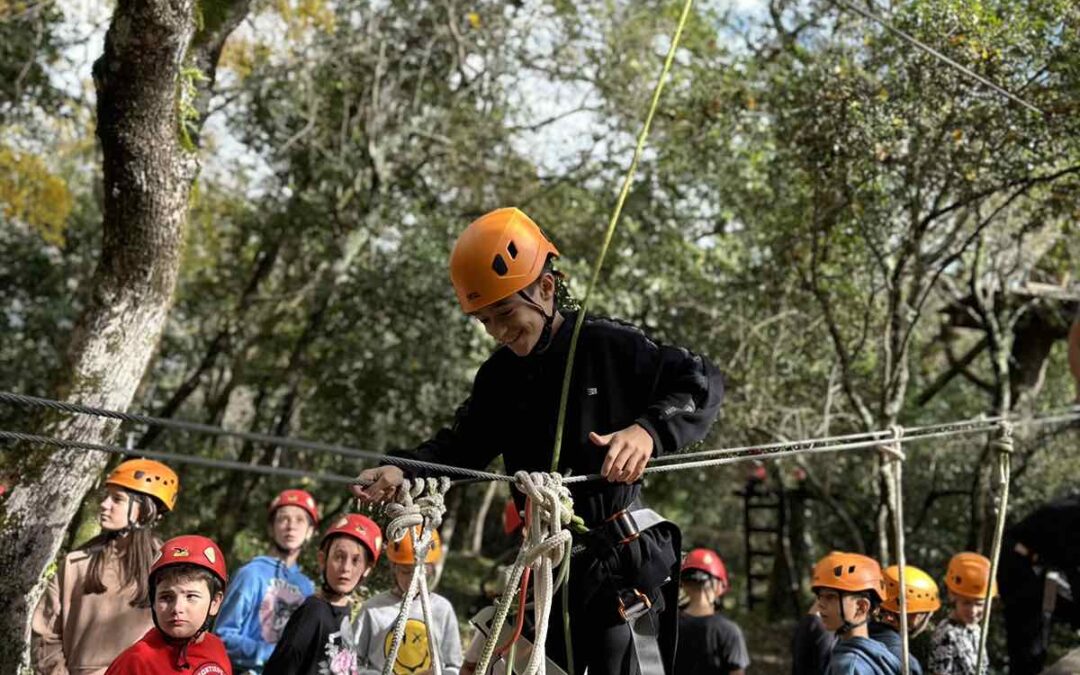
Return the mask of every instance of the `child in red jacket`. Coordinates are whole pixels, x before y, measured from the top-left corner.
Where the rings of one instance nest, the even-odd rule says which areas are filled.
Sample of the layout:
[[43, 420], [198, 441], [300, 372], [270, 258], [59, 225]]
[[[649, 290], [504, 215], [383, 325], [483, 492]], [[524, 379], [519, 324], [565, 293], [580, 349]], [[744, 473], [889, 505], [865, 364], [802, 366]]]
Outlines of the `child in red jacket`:
[[149, 580], [152, 616], [155, 627], [119, 656], [107, 670], [106, 675], [155, 675], [181, 673], [188, 675], [232, 675], [232, 669], [221, 640], [208, 631], [220, 607], [227, 578], [224, 556], [213, 540], [197, 535], [183, 535], [164, 542], [160, 555], [151, 568]]

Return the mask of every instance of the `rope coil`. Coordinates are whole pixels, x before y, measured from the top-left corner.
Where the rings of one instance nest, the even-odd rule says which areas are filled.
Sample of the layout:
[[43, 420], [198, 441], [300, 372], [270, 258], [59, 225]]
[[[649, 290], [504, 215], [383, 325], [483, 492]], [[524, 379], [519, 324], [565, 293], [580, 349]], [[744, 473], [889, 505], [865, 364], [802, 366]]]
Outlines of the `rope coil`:
[[[529, 473], [520, 471], [515, 474], [515, 485], [526, 497], [526, 527], [521, 547], [513, 565], [507, 573], [504, 592], [496, 602], [496, 612], [491, 624], [492, 628], [486, 641], [476, 668], [477, 673], [486, 673], [496, 651], [496, 645], [520, 584], [528, 583], [523, 578], [532, 577], [534, 586], [533, 609], [535, 629], [532, 651], [524, 671], [525, 675], [536, 675], [545, 664], [546, 657], [545, 646], [554, 591], [566, 582], [572, 542], [569, 528], [573, 514], [573, 501], [568, 488], [564, 485], [562, 476], [556, 473]], [[559, 570], [558, 578], [554, 578], [554, 571], [557, 566]], [[516, 634], [509, 645], [514, 644]]]

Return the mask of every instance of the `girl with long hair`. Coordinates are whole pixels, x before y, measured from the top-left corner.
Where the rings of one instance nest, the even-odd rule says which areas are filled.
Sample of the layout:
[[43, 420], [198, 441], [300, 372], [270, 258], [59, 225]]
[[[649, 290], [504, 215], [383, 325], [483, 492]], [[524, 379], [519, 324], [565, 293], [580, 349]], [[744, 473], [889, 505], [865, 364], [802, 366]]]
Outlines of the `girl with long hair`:
[[43, 675], [100, 675], [114, 659], [152, 627], [148, 575], [161, 546], [152, 529], [164, 514], [175, 507], [179, 484], [177, 474], [161, 462], [136, 458], [122, 463], [107, 476], [99, 515], [101, 533], [63, 559], [37, 607], [32, 622], [32, 661], [34, 672]]

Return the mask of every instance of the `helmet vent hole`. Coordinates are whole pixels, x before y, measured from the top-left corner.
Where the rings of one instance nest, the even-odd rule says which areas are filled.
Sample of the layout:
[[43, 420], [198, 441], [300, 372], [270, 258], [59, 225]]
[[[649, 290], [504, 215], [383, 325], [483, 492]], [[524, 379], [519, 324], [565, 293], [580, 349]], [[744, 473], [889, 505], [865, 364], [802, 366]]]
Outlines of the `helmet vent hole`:
[[843, 575], [843, 566], [838, 566], [834, 567], [833, 572], [834, 576], [839, 577]]
[[493, 261], [492, 266], [494, 272], [501, 277], [506, 275], [509, 269], [504, 259], [501, 254], [496, 254]]
[[514, 242], [511, 240], [507, 246], [507, 251], [511, 259], [516, 259], [518, 252], [517, 248]]
[[134, 478], [137, 480], [142, 479], [145, 475], [144, 471], [139, 470], [141, 471], [135, 471], [134, 474]]
[[855, 571], [855, 567], [854, 565], [850, 565], [848, 568], [848, 572], [849, 574], [853, 574]]

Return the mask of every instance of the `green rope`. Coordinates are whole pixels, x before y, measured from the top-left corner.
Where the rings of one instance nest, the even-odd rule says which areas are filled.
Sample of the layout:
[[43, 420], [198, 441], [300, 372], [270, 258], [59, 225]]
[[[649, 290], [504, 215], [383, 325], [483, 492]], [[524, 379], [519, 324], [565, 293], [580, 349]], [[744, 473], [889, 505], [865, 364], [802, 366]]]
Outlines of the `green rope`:
[[638, 138], [632, 161], [624, 181], [616, 204], [608, 225], [603, 244], [575, 322], [561, 390], [560, 405], [551, 468], [551, 472], [557, 472], [560, 456], [571, 377], [579, 335], [588, 309], [593, 290], [597, 286], [602, 266], [614, 234], [623, 207], [626, 200], [642, 154], [667, 76], [670, 70], [685, 25], [689, 15], [693, 0], [685, 0], [680, 19], [665, 60], [663, 68], [655, 86], [650, 108]]
[[[552, 473], [558, 470], [571, 378], [579, 336], [594, 288], [597, 286], [601, 270], [640, 160], [660, 98], [665, 81], [670, 71], [682, 33], [689, 16], [693, 0], [685, 0], [681, 15], [661, 72], [654, 89], [652, 101], [642, 129], [639, 135], [633, 157], [607, 228], [603, 244], [575, 322], [562, 384], [551, 468]], [[562, 612], [568, 671], [569, 675], [575, 675], [569, 611], [568, 580], [562, 588]], [[568, 559], [565, 564], [568, 572], [570, 563]]]

